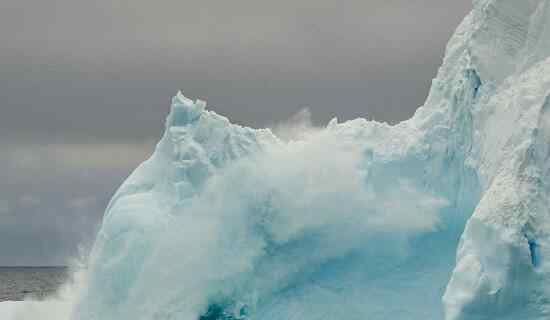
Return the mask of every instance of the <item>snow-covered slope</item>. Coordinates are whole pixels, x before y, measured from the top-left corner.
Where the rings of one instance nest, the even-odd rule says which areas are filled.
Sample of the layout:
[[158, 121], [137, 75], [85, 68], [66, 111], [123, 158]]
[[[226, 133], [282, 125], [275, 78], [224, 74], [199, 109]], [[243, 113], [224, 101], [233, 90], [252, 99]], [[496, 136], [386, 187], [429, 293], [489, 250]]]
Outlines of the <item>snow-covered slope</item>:
[[165, 133], [151, 158], [138, 167], [118, 191], [109, 205], [90, 260], [88, 283], [73, 314], [73, 320], [146, 319], [442, 319], [547, 319], [550, 315], [550, 247], [550, 187], [550, 0], [478, 0], [449, 42], [446, 55], [425, 105], [420, 107], [413, 118], [394, 126], [361, 119], [340, 123], [333, 119], [326, 128], [307, 130], [298, 141], [282, 141], [269, 130], [256, 130], [232, 124], [225, 118], [205, 109], [204, 101], [193, 102], [179, 93], [174, 97]]

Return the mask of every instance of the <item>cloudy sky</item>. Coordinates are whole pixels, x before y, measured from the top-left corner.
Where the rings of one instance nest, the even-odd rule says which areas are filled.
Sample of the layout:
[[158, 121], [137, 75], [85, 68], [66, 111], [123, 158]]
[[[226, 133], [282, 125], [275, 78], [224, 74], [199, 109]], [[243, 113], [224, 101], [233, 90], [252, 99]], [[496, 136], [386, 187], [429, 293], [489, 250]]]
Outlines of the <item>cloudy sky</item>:
[[0, 0], [0, 194], [0, 265], [60, 265], [76, 255], [78, 246], [89, 247], [109, 198], [130, 171], [148, 156], [161, 133], [170, 98], [179, 88], [189, 97], [207, 100], [210, 108], [241, 124], [257, 127], [271, 126], [290, 117], [303, 108], [309, 108], [316, 123], [321, 125], [336, 115], [343, 120], [360, 116], [393, 123], [410, 117], [423, 101], [441, 60], [446, 42], [471, 5], [470, 0], [362, 0], [358, 1], [292, 0], [265, 1], [113, 0]]

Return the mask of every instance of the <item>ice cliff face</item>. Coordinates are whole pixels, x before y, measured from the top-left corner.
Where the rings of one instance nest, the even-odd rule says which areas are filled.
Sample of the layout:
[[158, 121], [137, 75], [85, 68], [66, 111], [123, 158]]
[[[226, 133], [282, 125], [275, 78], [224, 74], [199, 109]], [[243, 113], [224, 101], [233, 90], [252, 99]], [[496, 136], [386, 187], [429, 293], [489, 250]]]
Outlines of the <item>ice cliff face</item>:
[[72, 317], [79, 320], [138, 319], [424, 319], [549, 319], [550, 310], [550, 97], [550, 0], [478, 0], [449, 42], [444, 60], [426, 102], [411, 119], [394, 126], [361, 119], [340, 123], [333, 119], [326, 128], [310, 130], [297, 141], [284, 142], [268, 130], [256, 130], [231, 124], [227, 119], [205, 109], [205, 102], [188, 100], [180, 93], [174, 97], [165, 133], [151, 158], [138, 167], [114, 196], [108, 208], [90, 260], [89, 280]]

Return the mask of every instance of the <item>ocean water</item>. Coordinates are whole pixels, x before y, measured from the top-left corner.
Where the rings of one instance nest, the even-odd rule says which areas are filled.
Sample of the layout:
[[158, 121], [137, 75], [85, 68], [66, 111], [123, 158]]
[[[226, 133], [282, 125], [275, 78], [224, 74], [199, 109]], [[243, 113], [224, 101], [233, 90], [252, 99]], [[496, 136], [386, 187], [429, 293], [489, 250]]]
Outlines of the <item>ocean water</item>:
[[20, 301], [26, 298], [41, 299], [54, 293], [65, 281], [68, 275], [68, 268], [64, 267], [0, 267], [0, 302], [7, 301]]

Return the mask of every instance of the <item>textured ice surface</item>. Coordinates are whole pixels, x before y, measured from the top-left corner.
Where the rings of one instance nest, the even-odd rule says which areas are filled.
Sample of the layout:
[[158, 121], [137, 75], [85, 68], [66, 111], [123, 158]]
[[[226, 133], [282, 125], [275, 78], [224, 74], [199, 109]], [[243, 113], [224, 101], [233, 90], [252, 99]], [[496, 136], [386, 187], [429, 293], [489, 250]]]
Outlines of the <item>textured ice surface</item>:
[[225, 118], [205, 109], [205, 102], [191, 100], [178, 93], [173, 99], [165, 133], [151, 158], [138, 167], [115, 194], [107, 210], [90, 261], [88, 282], [72, 315], [74, 320], [145, 319], [286, 319], [409, 319], [548, 319], [550, 315], [550, 224], [550, 97], [550, 0], [478, 0], [449, 42], [444, 60], [424, 106], [420, 107], [412, 119], [393, 126], [363, 119], [339, 123], [335, 119], [324, 128], [301, 130], [298, 140], [281, 140], [269, 130], [256, 130], [232, 124]]

